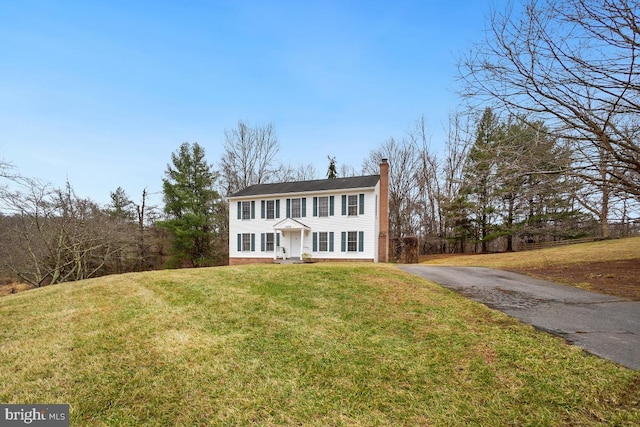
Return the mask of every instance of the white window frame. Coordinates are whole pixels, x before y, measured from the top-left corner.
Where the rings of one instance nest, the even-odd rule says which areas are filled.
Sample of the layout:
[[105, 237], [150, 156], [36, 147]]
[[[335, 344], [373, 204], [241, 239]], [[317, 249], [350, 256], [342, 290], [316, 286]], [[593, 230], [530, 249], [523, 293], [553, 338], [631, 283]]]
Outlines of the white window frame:
[[318, 216], [321, 217], [328, 217], [329, 215], [329, 197], [327, 196], [320, 196], [322, 197], [318, 197]]
[[242, 233], [242, 252], [250, 252], [251, 250], [251, 233]]
[[273, 252], [275, 248], [275, 233], [266, 233], [265, 238], [265, 251], [268, 252]]
[[266, 203], [266, 219], [275, 219], [275, 204], [276, 206], [275, 200], [267, 200]]
[[291, 199], [291, 203], [290, 210], [291, 218], [301, 218], [302, 214], [302, 199], [300, 198], [293, 198], [295, 199]]
[[358, 252], [358, 231], [348, 231], [347, 234], [347, 238], [346, 251], [349, 252]]
[[357, 216], [359, 211], [358, 208], [359, 208], [358, 203], [359, 195], [355, 194], [357, 195], [348, 195], [347, 198], [347, 215], [350, 216]]
[[251, 219], [251, 202], [249, 201], [242, 201], [241, 204], [242, 213], [241, 218], [243, 220], [247, 220]]
[[318, 232], [318, 252], [328, 252], [329, 250], [329, 232]]

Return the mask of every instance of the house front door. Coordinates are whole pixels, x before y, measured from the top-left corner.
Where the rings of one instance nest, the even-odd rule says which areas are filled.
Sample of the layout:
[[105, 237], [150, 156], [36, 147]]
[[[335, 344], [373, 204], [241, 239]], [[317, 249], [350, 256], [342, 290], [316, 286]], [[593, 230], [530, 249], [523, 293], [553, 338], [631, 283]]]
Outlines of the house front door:
[[301, 258], [301, 249], [300, 232], [296, 230], [291, 232], [289, 241], [290, 243], [288, 250], [291, 258]]

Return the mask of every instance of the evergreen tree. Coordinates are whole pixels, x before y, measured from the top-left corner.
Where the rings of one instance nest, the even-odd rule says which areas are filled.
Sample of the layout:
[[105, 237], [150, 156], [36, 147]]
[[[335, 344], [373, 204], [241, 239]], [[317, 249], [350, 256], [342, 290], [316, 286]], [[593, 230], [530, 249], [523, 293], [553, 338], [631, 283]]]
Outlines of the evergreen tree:
[[502, 132], [499, 119], [493, 112], [491, 108], [486, 108], [477, 125], [475, 141], [468, 154], [464, 170], [464, 184], [461, 189], [461, 194], [467, 196], [467, 200], [471, 204], [473, 212], [471, 219], [475, 226], [475, 240], [481, 244], [481, 251], [486, 252], [488, 248], [487, 243], [493, 238], [492, 234], [495, 209], [496, 148]]
[[569, 150], [559, 144], [558, 139], [551, 135], [548, 128], [540, 121], [529, 122], [522, 117], [515, 117], [505, 124], [504, 136], [499, 143], [499, 155], [497, 173], [497, 194], [504, 205], [500, 208], [502, 220], [500, 232], [507, 237], [507, 250], [513, 250], [513, 238], [518, 236], [528, 241], [575, 237], [583, 234], [579, 225], [584, 219], [584, 215], [576, 211], [572, 205], [575, 190], [574, 185], [565, 172], [569, 167], [571, 159]]
[[128, 220], [132, 220], [135, 218], [134, 205], [125, 191], [122, 187], [118, 187], [115, 191], [110, 193], [110, 195], [112, 202], [109, 206], [107, 211], [112, 217], [120, 219]]
[[482, 251], [487, 252], [487, 243], [500, 237], [506, 237], [506, 250], [514, 250], [514, 239], [518, 237], [528, 241], [581, 236], [580, 224], [585, 218], [572, 207], [574, 187], [566, 173], [570, 162], [570, 154], [567, 149], [559, 145], [557, 138], [553, 137], [546, 126], [541, 121], [529, 121], [522, 117], [511, 117], [505, 122], [501, 121], [487, 108], [478, 124], [475, 143], [470, 150], [465, 165], [464, 182], [459, 195], [467, 200], [476, 241], [481, 243]]
[[470, 218], [470, 214], [474, 206], [468, 200], [467, 195], [463, 193], [464, 189], [462, 189], [452, 200], [441, 200], [441, 208], [446, 221], [445, 228], [448, 232], [445, 237], [453, 246], [455, 252], [464, 253], [468, 239], [476, 237]]
[[212, 242], [216, 235], [217, 228], [214, 222], [214, 214], [218, 209], [217, 205], [221, 203], [219, 195], [213, 188], [217, 176], [205, 159], [205, 150], [196, 143], [192, 145], [185, 142], [180, 147], [172, 156], [172, 165], [167, 165], [166, 178], [163, 179], [164, 209], [168, 219], [159, 224], [168, 230], [172, 238], [172, 251], [169, 266], [176, 267], [188, 263], [194, 267], [212, 264], [215, 257]]
[[335, 157], [328, 156], [329, 163], [327, 175], [327, 178], [332, 179], [337, 177], [336, 161]]
[[560, 180], [561, 175], [547, 172], [560, 169], [560, 153], [556, 148], [556, 140], [549, 136], [548, 131], [542, 122], [528, 122], [519, 117], [512, 117], [504, 126], [504, 136], [497, 144], [498, 162], [496, 177], [496, 194], [502, 205], [499, 208], [502, 221], [495, 234], [507, 237], [507, 251], [514, 250], [513, 241], [515, 236], [525, 231], [527, 222], [531, 222], [535, 216], [539, 218], [550, 208], [559, 209], [566, 204], [566, 193], [562, 191]]

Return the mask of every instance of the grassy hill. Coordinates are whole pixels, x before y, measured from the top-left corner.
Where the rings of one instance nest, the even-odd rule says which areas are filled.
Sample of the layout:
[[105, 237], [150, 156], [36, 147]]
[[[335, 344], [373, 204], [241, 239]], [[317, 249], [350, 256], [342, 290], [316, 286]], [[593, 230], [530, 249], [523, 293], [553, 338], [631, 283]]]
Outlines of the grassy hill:
[[354, 264], [270, 265], [165, 271], [113, 276], [34, 290], [0, 298], [0, 401], [8, 403], [71, 403], [71, 425], [103, 426], [283, 425], [348, 426], [391, 425], [637, 425], [640, 421], [640, 373], [615, 365], [431, 283], [402, 272], [392, 265]]

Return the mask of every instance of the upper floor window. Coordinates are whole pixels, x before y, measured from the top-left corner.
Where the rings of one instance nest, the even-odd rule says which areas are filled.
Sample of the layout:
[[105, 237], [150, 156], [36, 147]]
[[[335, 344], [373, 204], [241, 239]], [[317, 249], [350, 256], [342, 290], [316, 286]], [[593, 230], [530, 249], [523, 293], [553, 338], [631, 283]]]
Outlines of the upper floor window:
[[318, 197], [318, 216], [321, 217], [328, 217], [329, 215], [329, 197]]
[[364, 208], [365, 194], [361, 193], [362, 194], [342, 195], [342, 215], [354, 216], [361, 215], [365, 214]]
[[349, 195], [348, 198], [348, 215], [350, 216], [357, 215], [358, 213], [358, 196], [356, 195]]
[[243, 202], [242, 203], [242, 214], [241, 218], [244, 219], [251, 219], [251, 202], [247, 201]]
[[275, 201], [273, 200], [270, 200], [266, 201], [266, 218], [269, 219], [274, 219], [275, 217]]
[[301, 217], [301, 199], [291, 199], [291, 217], [293, 218], [297, 218]]
[[333, 196], [321, 196], [317, 197], [313, 197], [313, 217], [328, 217], [334, 215], [335, 197]]
[[293, 199], [286, 199], [286, 213], [288, 218], [295, 218], [306, 217], [306, 198], [295, 198]]
[[261, 200], [261, 219], [275, 219], [279, 218], [280, 214], [280, 200], [276, 199], [277, 200]]

